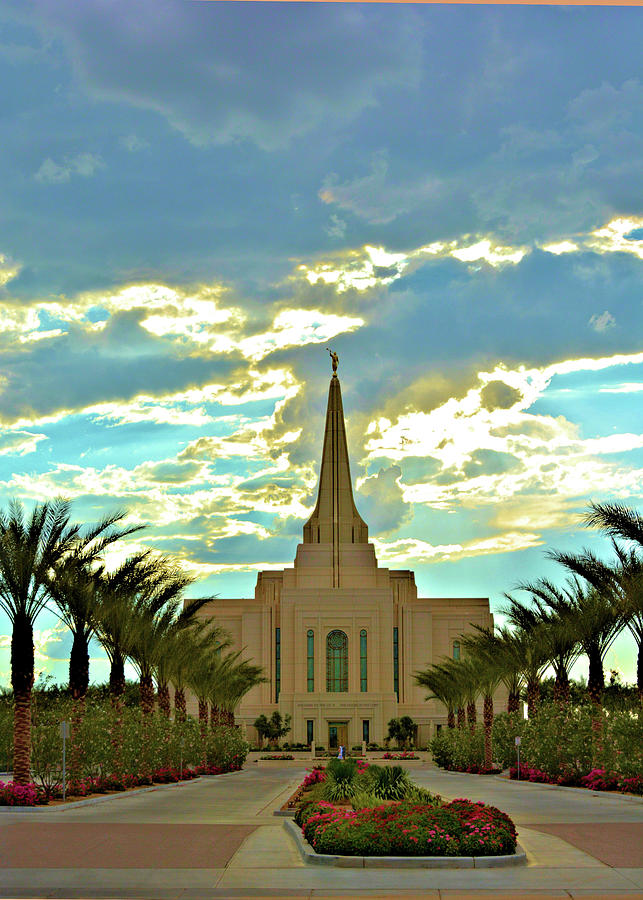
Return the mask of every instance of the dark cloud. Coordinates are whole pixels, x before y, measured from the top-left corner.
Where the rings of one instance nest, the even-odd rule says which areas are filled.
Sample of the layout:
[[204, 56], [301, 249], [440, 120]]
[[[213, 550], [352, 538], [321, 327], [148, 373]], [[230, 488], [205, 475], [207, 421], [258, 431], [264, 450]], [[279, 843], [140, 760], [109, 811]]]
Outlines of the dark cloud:
[[482, 407], [490, 411], [497, 408], [502, 409], [508, 409], [519, 402], [523, 398], [519, 390], [501, 381], [492, 381], [485, 385], [481, 392], [481, 403]]
[[420, 80], [421, 38], [413, 11], [400, 9], [393, 18], [384, 12], [363, 10], [359, 7], [269, 6], [179, 3], [166, 0], [144, 0], [134, 6], [125, 0], [109, 4], [48, 1], [38, 3], [38, 17], [67, 42], [82, 82], [94, 96], [158, 112], [196, 145], [222, 144], [248, 139], [267, 149], [281, 147], [325, 123], [333, 128], [351, 121], [365, 109], [378, 105], [379, 91], [394, 86], [412, 86]]

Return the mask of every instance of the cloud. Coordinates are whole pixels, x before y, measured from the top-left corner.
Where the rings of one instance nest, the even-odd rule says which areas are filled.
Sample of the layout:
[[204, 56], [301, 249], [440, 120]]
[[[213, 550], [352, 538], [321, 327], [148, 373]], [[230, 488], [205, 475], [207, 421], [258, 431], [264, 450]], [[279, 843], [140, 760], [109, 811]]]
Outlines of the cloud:
[[150, 148], [150, 143], [145, 139], [140, 137], [133, 133], [126, 135], [119, 138], [119, 144], [125, 149], [132, 153], [135, 153]]
[[423, 204], [426, 200], [435, 196], [440, 189], [440, 181], [427, 175], [419, 181], [393, 185], [387, 181], [389, 165], [387, 152], [382, 150], [373, 155], [370, 174], [342, 183], [335, 173], [326, 176], [320, 189], [318, 195], [323, 203], [334, 205], [374, 224], [385, 224]]
[[412, 511], [410, 505], [403, 500], [403, 491], [399, 484], [402, 473], [400, 466], [395, 465], [385, 468], [380, 468], [377, 474], [358, 480], [357, 485], [358, 496], [357, 500], [362, 517], [368, 523], [371, 536], [375, 534], [388, 534], [396, 530], [411, 518]]
[[0, 455], [21, 456], [35, 452], [38, 448], [38, 444], [43, 440], [47, 440], [47, 436], [43, 434], [38, 434], [20, 430], [6, 431], [0, 435]]
[[434, 545], [416, 538], [404, 538], [389, 542], [373, 539], [379, 563], [387, 565], [402, 565], [444, 562], [484, 555], [522, 551], [532, 547], [541, 546], [543, 542], [538, 534], [514, 531], [495, 535], [488, 538], [461, 543]]
[[602, 314], [594, 314], [590, 319], [588, 325], [598, 333], [602, 333], [615, 326], [616, 321], [609, 311], [605, 310]]
[[0, 288], [16, 277], [19, 273], [21, 268], [19, 264], [13, 262], [6, 256], [0, 253]]
[[91, 177], [100, 169], [106, 166], [99, 155], [86, 152], [70, 157], [66, 157], [62, 163], [57, 163], [49, 157], [45, 159], [34, 176], [37, 181], [48, 184], [65, 183], [69, 181], [74, 174], [83, 177]]
[[414, 12], [400, 9], [393, 20], [383, 12], [340, 6], [323, 10], [312, 6], [272, 8], [171, 3], [166, 0], [142, 0], [134, 10], [127, 0], [101, 5], [45, 0], [38, 7], [36, 20], [44, 31], [55, 31], [66, 43], [80, 81], [91, 96], [158, 113], [197, 147], [249, 140], [266, 150], [285, 147], [294, 139], [324, 126], [332, 129], [353, 121], [362, 111], [377, 106], [379, 92], [391, 87], [418, 84], [422, 47]]
[[[620, 455], [643, 449], [643, 434], [618, 433], [603, 437], [582, 437], [576, 424], [562, 417], [528, 411], [547, 390], [555, 377], [583, 371], [598, 371], [608, 367], [643, 362], [643, 354], [588, 360], [565, 360], [541, 369], [507, 369], [499, 366], [492, 372], [478, 372], [478, 383], [458, 398], [453, 396], [427, 411], [409, 408], [394, 419], [372, 420], [367, 430], [365, 463], [381, 459], [394, 460], [402, 472], [396, 480], [406, 504], [424, 504], [437, 509], [470, 508], [503, 505], [503, 526], [515, 529], [525, 519], [521, 500], [532, 497], [532, 513], [525, 526], [534, 531], [539, 514], [544, 522], [548, 521], [547, 505], [554, 494], [562, 504], [597, 491], [625, 497], [639, 494], [643, 471], [634, 458], [630, 464], [620, 462]], [[407, 475], [406, 458], [413, 462]]]
[[325, 230], [329, 237], [333, 238], [342, 239], [345, 237], [347, 228], [347, 223], [337, 215], [331, 215], [329, 223], [326, 227]]

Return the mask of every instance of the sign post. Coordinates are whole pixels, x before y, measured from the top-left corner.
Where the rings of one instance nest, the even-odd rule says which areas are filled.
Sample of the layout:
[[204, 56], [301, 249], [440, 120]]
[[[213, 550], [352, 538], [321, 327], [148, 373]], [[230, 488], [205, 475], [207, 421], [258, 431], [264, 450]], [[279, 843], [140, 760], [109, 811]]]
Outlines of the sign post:
[[66, 741], [70, 736], [70, 724], [66, 721], [60, 722], [60, 733], [63, 741], [62, 762], [63, 788], [63, 802], [66, 798]]
[[517, 755], [517, 780], [520, 780], [520, 751], [521, 737], [516, 735], [515, 739], [515, 743]]

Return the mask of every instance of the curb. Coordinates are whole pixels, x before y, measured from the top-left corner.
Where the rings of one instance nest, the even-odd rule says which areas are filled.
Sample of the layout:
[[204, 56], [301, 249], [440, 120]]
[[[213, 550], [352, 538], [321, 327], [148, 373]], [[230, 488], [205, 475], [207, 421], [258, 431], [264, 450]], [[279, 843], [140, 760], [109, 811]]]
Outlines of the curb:
[[303, 836], [299, 827], [291, 820], [285, 820], [283, 826], [295, 842], [305, 864], [349, 868], [432, 868], [439, 869], [448, 868], [471, 869], [512, 867], [526, 864], [526, 853], [519, 844], [514, 855], [482, 857], [410, 857], [382, 856], [366, 857], [317, 854]]

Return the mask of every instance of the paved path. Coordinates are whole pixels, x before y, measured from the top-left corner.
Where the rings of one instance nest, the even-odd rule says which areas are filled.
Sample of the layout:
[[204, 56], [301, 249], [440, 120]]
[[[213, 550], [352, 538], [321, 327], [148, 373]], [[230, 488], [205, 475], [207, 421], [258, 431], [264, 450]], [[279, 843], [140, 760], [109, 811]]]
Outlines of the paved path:
[[252, 765], [240, 773], [214, 777], [71, 809], [54, 808], [22, 813], [5, 809], [0, 814], [0, 897], [145, 898], [192, 900], [223, 897], [415, 897], [455, 900], [472, 897], [514, 900], [525, 897], [643, 899], [643, 862], [633, 854], [640, 848], [643, 819], [643, 800], [511, 782], [500, 778], [450, 774], [428, 766], [413, 771], [412, 779], [450, 798], [466, 796], [492, 803], [510, 814], [518, 826], [520, 842], [527, 851], [528, 866], [513, 869], [463, 870], [329, 869], [305, 866], [279, 818], [272, 815], [303, 777], [305, 769], [260, 769]]

